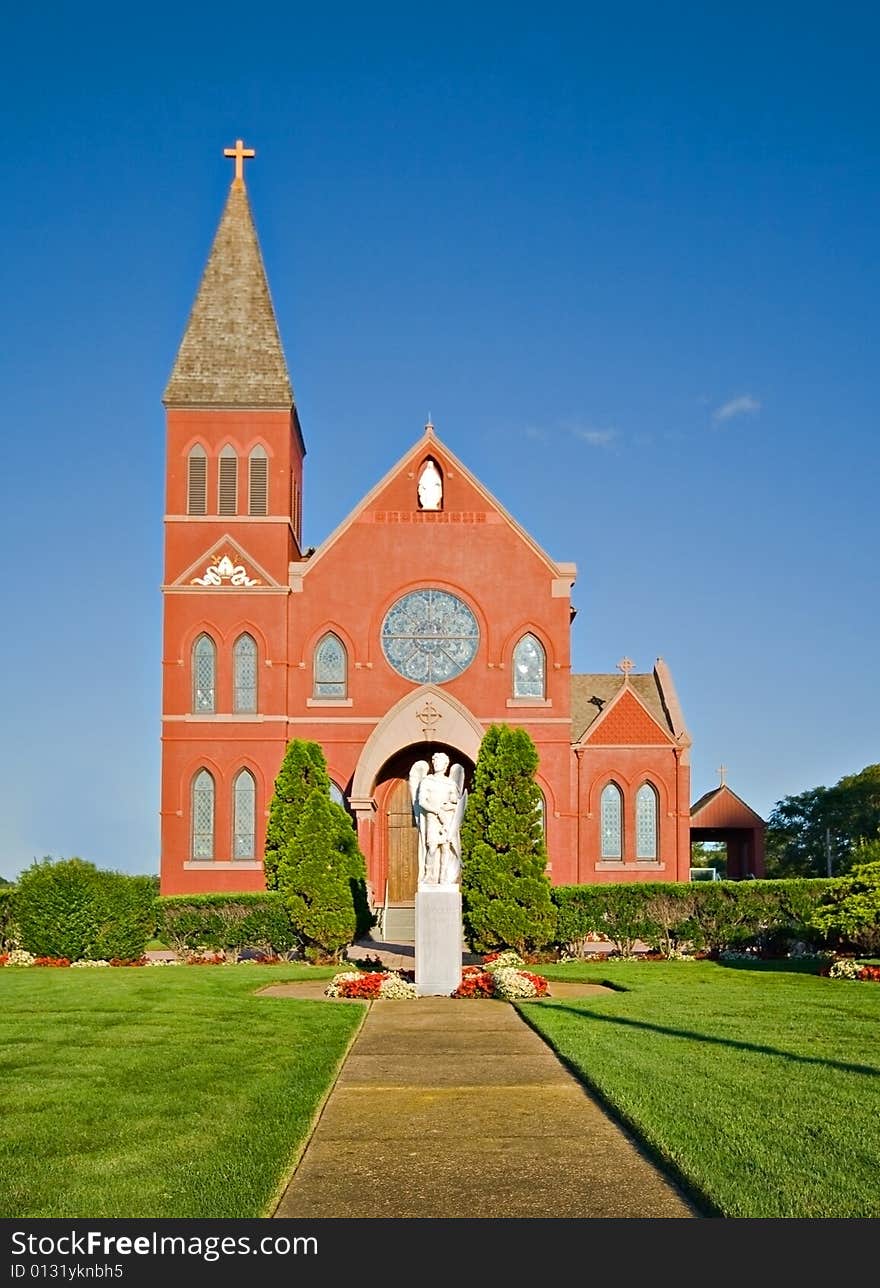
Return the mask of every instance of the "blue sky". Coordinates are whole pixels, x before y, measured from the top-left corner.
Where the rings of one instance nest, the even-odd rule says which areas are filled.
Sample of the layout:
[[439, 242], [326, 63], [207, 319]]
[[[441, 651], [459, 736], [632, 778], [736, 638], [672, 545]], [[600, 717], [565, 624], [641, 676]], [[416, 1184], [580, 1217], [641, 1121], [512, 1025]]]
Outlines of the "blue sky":
[[3, 402], [4, 710], [0, 788], [0, 874], [10, 876], [40, 854], [75, 854], [132, 872], [157, 870], [164, 418], [160, 400], [231, 178], [221, 150], [240, 136], [258, 150], [247, 180], [307, 442], [305, 541], [316, 545], [419, 434], [429, 410], [443, 438], [556, 558], [577, 561], [575, 669], [607, 671], [626, 653], [644, 670], [661, 654], [671, 666], [693, 737], [693, 798], [715, 784], [722, 760], [733, 788], [765, 814], [777, 799], [880, 760], [876, 642], [880, 633], [877, 563], [878, 118], [875, 15], [869, 5], [573, 5], [262, 5], [250, 12], [222, 3], [123, 10], [117, 5], [19, 6], [5, 18], [0, 92], [3, 126]]

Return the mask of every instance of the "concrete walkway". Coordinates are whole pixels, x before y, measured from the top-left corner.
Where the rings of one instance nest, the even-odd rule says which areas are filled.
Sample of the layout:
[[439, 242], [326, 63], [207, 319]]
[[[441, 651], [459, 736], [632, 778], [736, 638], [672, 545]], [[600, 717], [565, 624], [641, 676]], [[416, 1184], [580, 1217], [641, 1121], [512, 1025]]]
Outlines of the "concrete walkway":
[[374, 1001], [297, 1169], [275, 1213], [277, 1217], [687, 1217], [697, 1215], [673, 1184], [663, 1177], [575, 1079], [511, 1005], [499, 1001], [422, 998], [415, 1001]]

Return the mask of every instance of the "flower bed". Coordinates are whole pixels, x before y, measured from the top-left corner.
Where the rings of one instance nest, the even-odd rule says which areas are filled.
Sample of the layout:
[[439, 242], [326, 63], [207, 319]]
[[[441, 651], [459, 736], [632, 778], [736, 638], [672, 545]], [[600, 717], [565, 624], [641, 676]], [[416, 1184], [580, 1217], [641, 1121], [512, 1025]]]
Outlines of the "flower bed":
[[820, 974], [831, 979], [841, 980], [880, 982], [880, 966], [872, 965], [865, 965], [852, 958], [839, 958], [820, 969]]
[[417, 997], [415, 985], [410, 971], [405, 973], [380, 971], [363, 972], [358, 971], [337, 972], [325, 990], [325, 995], [329, 997], [366, 1000], [383, 999], [408, 1000]]
[[461, 983], [452, 995], [456, 998], [492, 998], [508, 1001], [522, 1000], [546, 996], [548, 989], [547, 980], [524, 969], [525, 963], [519, 955], [511, 950], [487, 955], [482, 966], [468, 966], [463, 969]]

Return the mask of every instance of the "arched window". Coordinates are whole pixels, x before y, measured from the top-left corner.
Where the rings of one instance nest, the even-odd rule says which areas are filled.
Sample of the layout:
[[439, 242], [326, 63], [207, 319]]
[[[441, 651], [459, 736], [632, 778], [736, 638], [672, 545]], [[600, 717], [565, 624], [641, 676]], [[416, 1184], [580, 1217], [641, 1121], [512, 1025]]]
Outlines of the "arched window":
[[205, 515], [207, 498], [207, 460], [205, 449], [196, 444], [191, 450], [188, 456], [187, 489], [187, 513], [193, 515]]
[[514, 697], [530, 697], [543, 698], [545, 694], [545, 672], [546, 668], [545, 653], [541, 643], [529, 632], [520, 639], [515, 648], [513, 656]]
[[257, 662], [258, 652], [256, 642], [249, 634], [243, 634], [236, 641], [233, 651], [233, 711], [244, 713], [255, 713], [257, 709]]
[[251, 451], [249, 459], [249, 484], [248, 511], [250, 515], [263, 516], [268, 515], [268, 461], [265, 449], [261, 446], [257, 446]]
[[192, 786], [192, 856], [193, 860], [214, 859], [214, 802], [215, 796], [214, 781], [208, 770], [202, 769], [195, 776]]
[[536, 805], [536, 811], [540, 822], [542, 838], [546, 841], [546, 802], [543, 791], [539, 787], [539, 793]]
[[319, 697], [344, 698], [347, 696], [347, 654], [341, 640], [331, 632], [323, 637], [316, 648], [314, 662], [314, 696]]
[[235, 778], [233, 786], [233, 859], [251, 859], [255, 857], [255, 821], [256, 787], [253, 775], [246, 769], [242, 769]]
[[218, 494], [218, 515], [235, 515], [237, 511], [237, 467], [238, 463], [234, 448], [228, 445], [221, 450], [219, 461]]
[[202, 634], [195, 641], [192, 654], [192, 710], [194, 714], [213, 714], [215, 709], [216, 648], [210, 636]]
[[644, 783], [638, 790], [636, 798], [636, 858], [652, 860], [657, 859], [658, 801], [656, 790], [648, 783]]
[[331, 780], [330, 785], [330, 800], [342, 807], [347, 810], [347, 802], [344, 794], [337, 784]]
[[623, 854], [622, 815], [622, 793], [615, 783], [608, 783], [603, 790], [601, 797], [601, 859], [621, 859]]

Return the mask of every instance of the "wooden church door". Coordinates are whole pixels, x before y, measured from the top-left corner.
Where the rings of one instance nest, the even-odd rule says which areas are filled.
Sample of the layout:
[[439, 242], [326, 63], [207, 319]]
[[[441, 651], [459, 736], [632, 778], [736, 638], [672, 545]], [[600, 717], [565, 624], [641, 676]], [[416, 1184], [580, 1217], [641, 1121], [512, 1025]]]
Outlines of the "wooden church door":
[[401, 778], [393, 784], [386, 798], [388, 900], [390, 904], [411, 903], [415, 900], [418, 872], [418, 833], [414, 820], [408, 781]]

